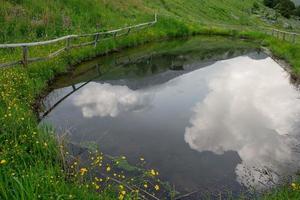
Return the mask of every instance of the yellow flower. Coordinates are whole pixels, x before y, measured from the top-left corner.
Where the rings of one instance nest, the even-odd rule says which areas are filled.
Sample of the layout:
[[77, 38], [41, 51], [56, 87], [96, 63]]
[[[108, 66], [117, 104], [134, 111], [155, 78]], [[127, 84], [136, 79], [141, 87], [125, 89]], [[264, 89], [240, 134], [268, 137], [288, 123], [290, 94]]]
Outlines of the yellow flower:
[[7, 161], [3, 159], [3, 160], [0, 161], [0, 164], [4, 164], [8, 162]]
[[126, 191], [123, 190], [122, 192], [121, 190], [121, 194], [124, 195], [126, 194]]
[[80, 174], [83, 176], [88, 170], [85, 168], [81, 168], [80, 170]]
[[144, 161], [144, 158], [142, 157], [139, 159], [142, 161]]
[[149, 186], [146, 184], [144, 184], [144, 187], [147, 188]]
[[97, 190], [101, 187], [99, 185], [95, 185], [95, 187]]
[[291, 186], [293, 190], [299, 190], [300, 189], [300, 185], [296, 183], [292, 183]]
[[151, 175], [155, 176], [156, 174], [155, 170], [153, 169], [152, 168], [150, 172], [151, 174]]
[[160, 188], [159, 185], [155, 185], [155, 187], [154, 187], [157, 192]]
[[119, 196], [119, 200], [123, 200], [124, 199], [124, 195], [120, 194]]
[[111, 168], [108, 166], [106, 169], [107, 172], [111, 171]]
[[120, 157], [124, 160], [127, 158], [124, 156]]

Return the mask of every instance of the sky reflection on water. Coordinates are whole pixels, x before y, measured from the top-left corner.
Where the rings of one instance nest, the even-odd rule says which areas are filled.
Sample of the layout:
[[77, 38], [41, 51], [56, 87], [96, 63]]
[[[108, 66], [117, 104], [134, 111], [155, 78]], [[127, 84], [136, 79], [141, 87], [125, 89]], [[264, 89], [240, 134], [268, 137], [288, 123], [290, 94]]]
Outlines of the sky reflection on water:
[[[253, 53], [247, 55], [216, 62], [205, 68], [197, 68], [202, 62], [185, 65], [184, 68], [192, 68], [196, 69], [180, 74], [171, 70], [148, 77], [124, 80], [104, 81], [95, 81], [88, 84], [65, 100], [48, 115], [43, 122], [49, 122], [62, 129], [72, 125], [71, 140], [78, 143], [90, 141], [97, 143], [102, 150], [113, 155], [126, 155], [132, 163], [143, 154], [149, 166], [158, 169], [164, 178], [174, 184], [183, 191], [192, 191], [201, 187], [218, 188], [225, 186], [233, 190], [240, 190], [242, 186], [261, 188], [279, 181], [278, 175], [292, 174], [299, 166], [299, 154], [294, 151], [294, 147], [299, 143], [300, 106], [299, 93], [294, 86], [290, 84], [288, 75], [275, 61], [268, 57]], [[143, 87], [131, 88], [133, 81], [135, 86], [142, 82]], [[55, 92], [60, 93], [71, 88], [63, 88]], [[178, 74], [171, 79], [165, 79], [171, 74]]]

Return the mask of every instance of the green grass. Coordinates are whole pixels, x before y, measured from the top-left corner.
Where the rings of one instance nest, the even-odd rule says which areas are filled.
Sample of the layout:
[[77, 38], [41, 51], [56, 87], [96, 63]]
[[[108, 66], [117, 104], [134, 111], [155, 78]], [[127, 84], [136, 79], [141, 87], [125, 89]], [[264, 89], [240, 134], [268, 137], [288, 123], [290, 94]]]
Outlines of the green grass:
[[156, 12], [161, 16], [176, 18], [187, 21], [196, 21], [214, 23], [220, 22], [230, 24], [243, 24], [252, 25], [260, 22], [255, 16], [251, 16], [250, 11], [255, 0], [230, 0], [230, 2], [219, 0], [191, 0], [187, 1], [177, 0], [126, 0], [128, 1], [118, 0], [111, 1], [103, 0], [86, 0], [88, 1], [74, 0], [67, 1], [61, 0], [52, 1], [36, 0], [1, 0], [0, 15], [0, 43], [18, 41], [30, 41], [56, 37], [68, 34], [75, 34], [99, 31], [100, 30], [107, 30], [149, 20]]
[[[0, 199], [118, 199], [118, 191], [111, 189], [98, 193], [93, 189], [84, 187], [85, 182], [81, 180], [71, 179], [64, 170], [59, 145], [53, 132], [47, 129], [38, 128], [38, 121], [35, 111], [36, 101], [47, 87], [49, 82], [58, 74], [69, 70], [69, 66], [84, 60], [103, 54], [108, 53], [115, 49], [131, 47], [155, 40], [199, 34], [249, 38], [262, 44], [272, 50], [275, 55], [288, 61], [292, 66], [294, 75], [298, 76], [300, 72], [300, 47], [287, 42], [283, 42], [257, 32], [246, 32], [200, 25], [211, 22], [215, 24], [222, 23], [233, 24], [238, 26], [264, 24], [249, 13], [254, 0], [232, 0], [228, 1], [216, 0], [191, 0], [187, 1], [177, 0], [117, 0], [113, 1], [99, 0], [72, 0], [68, 1], [58, 0], [54, 1], [32, 0], [0, 0], [0, 43], [18, 42], [42, 40], [66, 35], [106, 30], [151, 20], [155, 12], [159, 13], [159, 22], [153, 27], [140, 33], [133, 34], [118, 40], [109, 40], [100, 44], [97, 48], [88, 47], [72, 51], [70, 55], [66, 54], [50, 61], [32, 64], [27, 68], [17, 67], [6, 69], [1, 69], [0, 82]], [[299, 190], [286, 186], [267, 196], [266, 199], [291, 199], [299, 197]], [[0, 50], [0, 62], [4, 62], [21, 58], [21, 50]], [[30, 55], [44, 55], [59, 48], [65, 44], [61, 43], [44, 47], [35, 47], [30, 49]], [[135, 197], [129, 194], [126, 198], [130, 199]]]

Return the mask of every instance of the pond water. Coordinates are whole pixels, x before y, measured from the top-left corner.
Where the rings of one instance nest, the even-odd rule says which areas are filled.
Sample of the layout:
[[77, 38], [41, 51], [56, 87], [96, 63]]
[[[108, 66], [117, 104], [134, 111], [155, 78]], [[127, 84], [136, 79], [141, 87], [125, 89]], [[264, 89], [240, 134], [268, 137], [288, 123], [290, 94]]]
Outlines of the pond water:
[[54, 85], [53, 91], [44, 99], [45, 109], [43, 123], [51, 123], [59, 133], [69, 133], [70, 142], [81, 144], [90, 142], [97, 144], [102, 151], [113, 156], [125, 155], [131, 163], [135, 163], [141, 156], [145, 158], [147, 166], [159, 170], [162, 179], [175, 185], [176, 189], [182, 192], [189, 192], [197, 190], [220, 191], [229, 190], [235, 193], [253, 188], [262, 189], [272, 186], [280, 182], [282, 178], [292, 174], [299, 169], [300, 159], [298, 148], [300, 132], [300, 91], [290, 82], [288, 73], [271, 58], [265, 54], [255, 50], [254, 46], [242, 41], [226, 40], [218, 38], [195, 38], [183, 40], [163, 42], [149, 45], [103, 57], [81, 65], [70, 75], [59, 78]]

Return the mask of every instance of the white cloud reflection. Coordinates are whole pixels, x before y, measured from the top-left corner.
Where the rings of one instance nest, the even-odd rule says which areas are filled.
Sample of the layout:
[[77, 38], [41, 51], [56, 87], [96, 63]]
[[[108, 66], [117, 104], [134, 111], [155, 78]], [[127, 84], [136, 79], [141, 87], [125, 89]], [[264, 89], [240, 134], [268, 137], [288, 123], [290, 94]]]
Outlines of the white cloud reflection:
[[[236, 167], [236, 172], [238, 181], [248, 187], [253, 186], [258, 188], [269, 183], [270, 176], [275, 183], [278, 179], [275, 172], [287, 170], [287, 163], [293, 163], [299, 166], [299, 161], [292, 149], [293, 138], [296, 134], [294, 130], [297, 119], [299, 121], [300, 108], [299, 93], [290, 85], [286, 79], [286, 73], [270, 58], [258, 61], [245, 57], [240, 57], [233, 59], [219, 62], [214, 65], [221, 66], [214, 74], [207, 78], [210, 92], [203, 101], [198, 103], [193, 109], [194, 115], [190, 121], [191, 126], [186, 128], [185, 133], [185, 141], [189, 144], [191, 148], [201, 152], [204, 151], [211, 151], [217, 154], [222, 154], [226, 151], [236, 151], [243, 162]], [[287, 137], [288, 133], [292, 137]], [[271, 168], [273, 172], [267, 170]]]
[[152, 98], [150, 94], [144, 92], [134, 91], [130, 89], [126, 86], [115, 86], [110, 84], [104, 83], [104, 84], [92, 82], [87, 85], [75, 95], [73, 97], [73, 101], [76, 106], [80, 107], [82, 112], [83, 116], [87, 118], [96, 117], [104, 117], [108, 116], [110, 117], [114, 117], [118, 116], [121, 112], [130, 111], [136, 111], [141, 110], [149, 106]]

